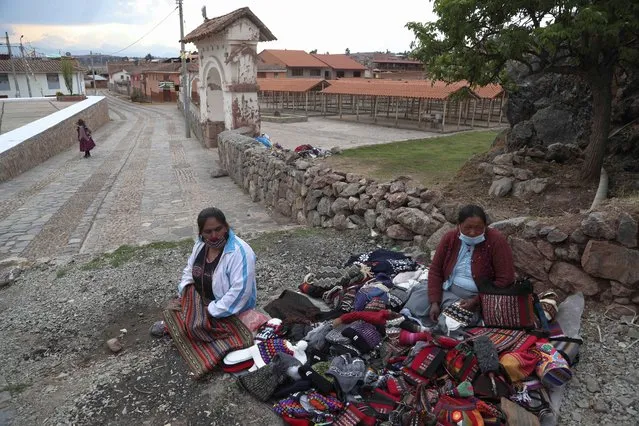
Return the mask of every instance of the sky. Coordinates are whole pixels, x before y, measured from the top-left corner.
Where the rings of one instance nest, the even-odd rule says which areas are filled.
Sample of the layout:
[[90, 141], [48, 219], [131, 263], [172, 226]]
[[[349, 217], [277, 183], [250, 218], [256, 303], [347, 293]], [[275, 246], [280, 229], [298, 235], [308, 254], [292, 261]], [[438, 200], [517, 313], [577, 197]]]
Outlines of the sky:
[[[122, 56], [144, 56], [148, 53], [159, 57], [179, 56], [179, 19], [175, 0], [0, 0], [0, 31], [9, 33], [11, 44], [18, 44], [21, 35], [23, 44], [43, 53], [52, 54], [70, 52], [74, 55], [87, 54], [91, 51]], [[257, 49], [297, 49], [309, 51], [315, 49], [320, 53], [344, 53], [347, 47], [351, 52], [382, 51], [403, 52], [409, 49], [414, 36], [404, 25], [411, 20], [425, 22], [434, 19], [431, 0], [398, 0], [384, 4], [382, 8], [374, 7], [369, 2], [329, 0], [314, 2], [298, 0], [226, 0], [222, 2], [206, 0], [183, 0], [185, 36], [203, 22], [201, 8], [206, 5], [208, 18], [220, 16], [247, 5], [276, 37], [277, 41], [260, 43]], [[127, 49], [122, 50], [148, 32], [164, 18], [168, 18], [137, 43]], [[6, 52], [6, 44], [2, 33], [0, 53]], [[187, 50], [196, 50], [195, 45], [187, 45]]]

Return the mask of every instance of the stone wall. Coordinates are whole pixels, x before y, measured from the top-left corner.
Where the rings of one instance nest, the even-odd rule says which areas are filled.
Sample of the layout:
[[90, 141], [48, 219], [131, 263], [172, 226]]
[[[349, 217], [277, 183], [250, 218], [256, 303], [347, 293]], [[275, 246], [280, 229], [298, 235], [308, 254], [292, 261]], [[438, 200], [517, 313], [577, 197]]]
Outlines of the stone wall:
[[[91, 97], [91, 98], [59, 111], [42, 119], [0, 136], [0, 182], [10, 179], [30, 169], [73, 146], [78, 146], [76, 123], [81, 117], [93, 132], [109, 121], [107, 100], [103, 97]], [[9, 149], [1, 149], [5, 139], [11, 139]], [[30, 132], [30, 127], [38, 129]]]
[[[297, 223], [315, 227], [333, 227], [339, 230], [361, 228], [368, 228], [397, 241], [404, 241], [428, 253], [435, 249], [442, 236], [453, 228], [460, 205], [448, 201], [438, 192], [404, 178], [382, 183], [350, 173], [341, 172], [300, 157], [294, 152], [276, 152], [268, 150], [251, 138], [232, 132], [222, 132], [218, 139], [220, 162], [231, 178], [247, 192], [253, 201], [261, 202]], [[525, 217], [511, 219], [491, 224], [507, 236], [512, 246], [518, 272], [530, 276], [539, 283], [556, 288], [567, 293], [580, 289], [584, 294], [624, 304], [639, 303], [639, 251], [637, 247], [637, 218], [623, 212], [614, 213], [594, 212], [587, 215], [575, 215], [543, 220]]]

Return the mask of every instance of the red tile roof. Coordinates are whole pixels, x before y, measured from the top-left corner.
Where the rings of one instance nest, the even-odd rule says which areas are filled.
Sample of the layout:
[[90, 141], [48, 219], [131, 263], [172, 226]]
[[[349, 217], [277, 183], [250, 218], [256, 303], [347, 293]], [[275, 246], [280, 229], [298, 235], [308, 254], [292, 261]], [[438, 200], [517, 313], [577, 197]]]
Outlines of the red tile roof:
[[328, 84], [325, 80], [319, 79], [288, 78], [258, 78], [257, 81], [260, 91], [277, 91], [300, 92], [306, 92], [323, 84], [321, 83]]
[[401, 57], [391, 54], [374, 54], [372, 61], [374, 63], [389, 63], [412, 64], [421, 64], [421, 61], [413, 59], [409, 59]]
[[248, 7], [244, 7], [225, 15], [209, 19], [188, 34], [184, 38], [184, 42], [193, 42], [205, 38], [210, 35], [218, 33], [226, 29], [236, 21], [241, 18], [245, 18], [249, 20], [259, 28], [260, 32], [260, 41], [272, 41], [277, 39], [263, 23]]
[[323, 90], [322, 93], [333, 94], [402, 97], [445, 100], [458, 91], [467, 89], [467, 85], [460, 82], [449, 84], [439, 81], [399, 81], [360, 79], [350, 79], [346, 80], [341, 80], [331, 81], [331, 85]]
[[494, 99], [500, 97], [504, 92], [503, 86], [496, 84], [490, 84], [488, 85], [474, 88], [473, 90], [480, 98], [489, 99]]
[[347, 55], [343, 54], [313, 54], [311, 55], [320, 60], [326, 64], [330, 67], [336, 70], [351, 70], [362, 71], [367, 70], [365, 66], [354, 60]]
[[302, 50], [281, 50], [265, 49], [260, 55], [265, 52], [273, 56], [287, 67], [321, 68], [327, 68], [328, 65], [318, 59]]
[[[38, 73], [62, 73], [62, 59], [14, 59], [13, 64], [17, 73], [25, 73], [29, 72]], [[0, 62], [0, 72], [12, 73], [12, 61], [8, 59], [2, 59]], [[73, 67], [75, 71], [80, 72], [86, 71], [79, 63], [76, 59], [67, 59], [72, 61]], [[25, 63], [26, 60], [28, 63], [28, 69]]]

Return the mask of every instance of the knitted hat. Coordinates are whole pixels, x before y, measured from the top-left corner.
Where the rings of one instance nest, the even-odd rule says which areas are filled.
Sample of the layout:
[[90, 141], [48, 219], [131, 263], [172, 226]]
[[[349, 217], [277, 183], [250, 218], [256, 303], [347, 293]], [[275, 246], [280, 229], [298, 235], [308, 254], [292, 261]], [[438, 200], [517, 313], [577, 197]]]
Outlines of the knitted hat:
[[334, 358], [331, 363], [331, 365], [326, 374], [334, 377], [337, 381], [341, 390], [346, 394], [352, 391], [364, 377], [366, 372], [366, 364], [359, 358], [354, 358], [348, 354], [344, 354]]
[[325, 335], [325, 339], [327, 343], [334, 344], [350, 344], [351, 342], [348, 337], [342, 335], [342, 331], [347, 328], [347, 325], [342, 324], [335, 327]]
[[360, 352], [365, 353], [371, 352], [382, 340], [382, 336], [373, 325], [370, 324], [363, 321], [356, 321], [342, 331], [342, 335], [351, 339], [354, 345]]
[[334, 309], [338, 308], [341, 302], [344, 292], [343, 287], [337, 286], [325, 292], [322, 296], [323, 301], [331, 308]]
[[405, 289], [401, 287], [395, 286], [389, 291], [388, 296], [388, 304], [390, 308], [397, 311], [401, 309], [407, 301], [409, 296], [409, 292]]
[[518, 382], [530, 376], [534, 371], [537, 364], [540, 359], [539, 355], [529, 351], [526, 352], [511, 352], [503, 354], [500, 358], [500, 362], [506, 371], [512, 382]]
[[307, 276], [307, 281], [314, 286], [326, 289], [327, 290], [336, 286], [342, 286], [351, 284], [359, 281], [365, 277], [358, 265], [351, 265], [345, 268], [329, 267], [320, 267], [318, 271], [311, 276]]
[[255, 336], [255, 340], [260, 341], [281, 337], [283, 335], [282, 330], [282, 320], [277, 318], [272, 318], [258, 328], [257, 332]]
[[386, 303], [385, 299], [387, 299], [387, 297], [373, 297], [365, 306], [363, 310], [366, 311], [378, 311], [385, 310], [386, 308]]
[[314, 387], [324, 394], [328, 394], [335, 391], [334, 384], [334, 378], [330, 376], [326, 375], [326, 373], [330, 367], [329, 362], [319, 362], [310, 367], [308, 364], [301, 367], [300, 366], [299, 373], [302, 378], [311, 381]]
[[272, 362], [268, 365], [272, 366], [273, 372], [277, 378], [279, 383], [284, 382], [287, 377], [298, 378], [297, 369], [302, 365], [300, 361], [295, 357], [284, 352], [279, 352], [273, 357]]
[[283, 352], [293, 356], [299, 360], [303, 364], [307, 362], [305, 351], [308, 342], [302, 340], [295, 346], [285, 339], [276, 338], [260, 342], [248, 348], [255, 363], [255, 367], [260, 368], [272, 361], [274, 356], [279, 352]]
[[238, 384], [256, 398], [261, 401], [264, 402], [268, 400], [274, 392], [278, 385], [278, 381], [274, 374], [270, 365], [267, 365], [263, 367], [243, 375], [238, 378]]

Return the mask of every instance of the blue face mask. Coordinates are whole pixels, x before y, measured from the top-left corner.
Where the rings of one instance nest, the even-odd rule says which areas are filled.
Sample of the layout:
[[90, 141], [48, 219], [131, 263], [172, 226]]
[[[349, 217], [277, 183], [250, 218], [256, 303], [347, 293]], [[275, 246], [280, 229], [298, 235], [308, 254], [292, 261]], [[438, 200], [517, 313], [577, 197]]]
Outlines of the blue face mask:
[[471, 237], [464, 234], [460, 232], [460, 234], [459, 239], [463, 242], [471, 246], [474, 246], [485, 241], [485, 234], [483, 233], [475, 237]]

